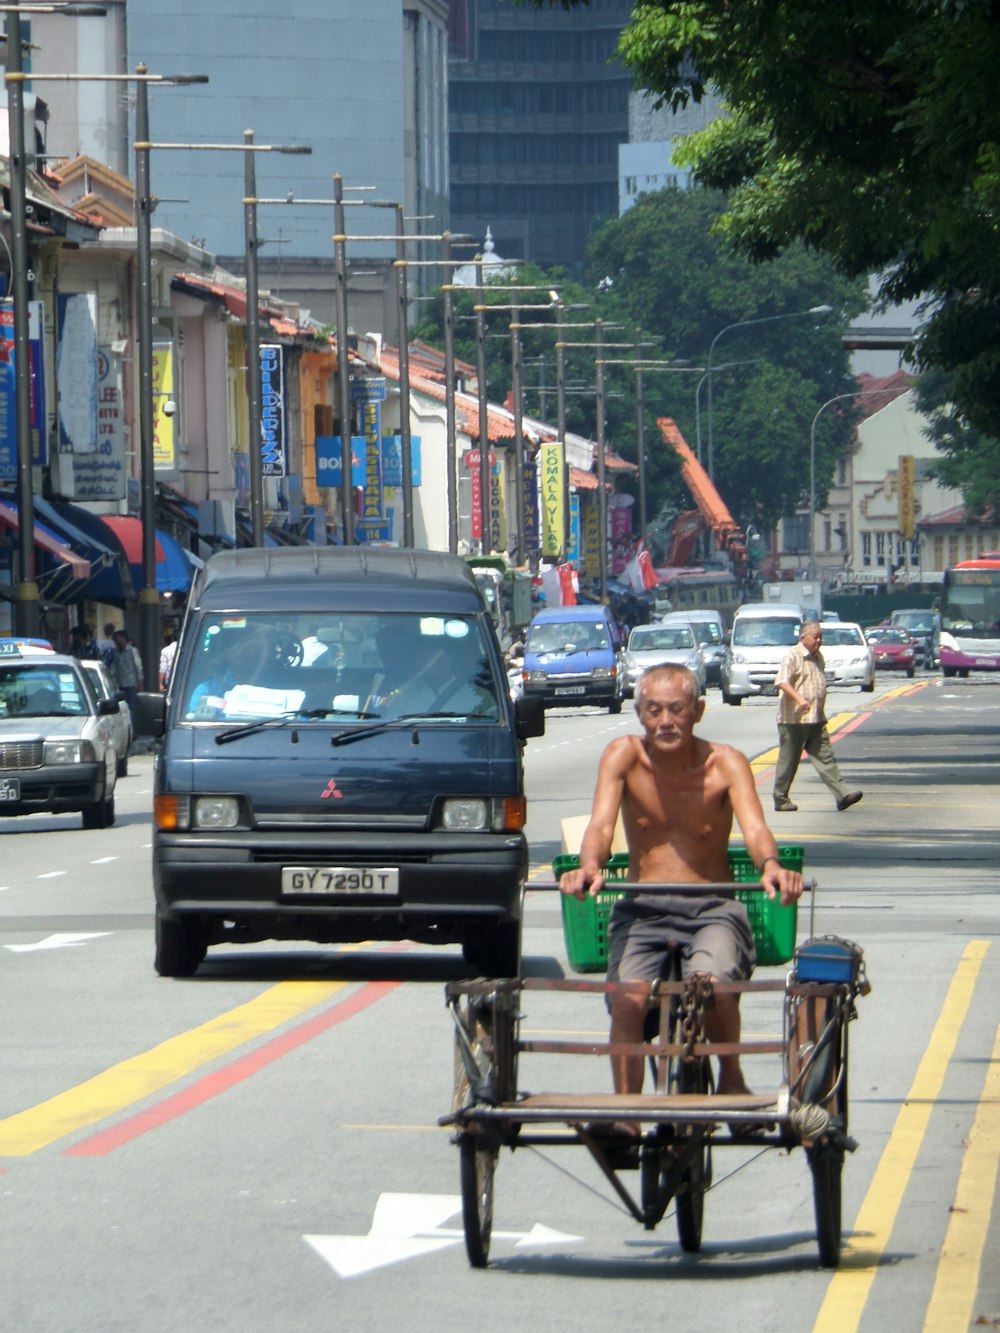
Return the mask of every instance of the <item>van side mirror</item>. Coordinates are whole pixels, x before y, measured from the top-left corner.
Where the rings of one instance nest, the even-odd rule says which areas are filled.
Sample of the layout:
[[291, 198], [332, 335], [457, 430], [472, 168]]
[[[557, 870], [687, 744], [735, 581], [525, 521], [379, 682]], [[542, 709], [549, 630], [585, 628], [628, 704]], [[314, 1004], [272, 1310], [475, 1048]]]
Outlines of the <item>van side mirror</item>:
[[521, 741], [545, 735], [545, 715], [544, 698], [536, 695], [529, 696], [521, 695], [514, 702], [515, 731], [518, 738]]

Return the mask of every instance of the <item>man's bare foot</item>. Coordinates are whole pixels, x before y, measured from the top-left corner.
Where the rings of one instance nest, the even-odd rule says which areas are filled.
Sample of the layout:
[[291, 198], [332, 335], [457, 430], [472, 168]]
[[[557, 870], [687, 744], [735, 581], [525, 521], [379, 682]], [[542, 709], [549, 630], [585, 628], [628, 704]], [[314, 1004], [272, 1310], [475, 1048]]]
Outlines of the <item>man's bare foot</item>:
[[716, 1095], [752, 1095], [752, 1090], [749, 1089], [741, 1075], [734, 1077], [725, 1077], [720, 1073], [719, 1080], [716, 1087]]

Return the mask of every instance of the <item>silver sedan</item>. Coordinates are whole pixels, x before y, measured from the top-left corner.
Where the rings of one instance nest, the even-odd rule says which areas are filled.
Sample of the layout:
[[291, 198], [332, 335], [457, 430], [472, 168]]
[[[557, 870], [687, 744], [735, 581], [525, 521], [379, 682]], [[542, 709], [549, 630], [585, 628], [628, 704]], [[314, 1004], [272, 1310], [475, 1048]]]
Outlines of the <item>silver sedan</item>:
[[624, 693], [633, 697], [639, 677], [652, 666], [667, 665], [683, 666], [692, 671], [698, 681], [699, 695], [705, 691], [705, 666], [699, 647], [689, 626], [654, 624], [634, 627], [629, 636], [625, 659]]

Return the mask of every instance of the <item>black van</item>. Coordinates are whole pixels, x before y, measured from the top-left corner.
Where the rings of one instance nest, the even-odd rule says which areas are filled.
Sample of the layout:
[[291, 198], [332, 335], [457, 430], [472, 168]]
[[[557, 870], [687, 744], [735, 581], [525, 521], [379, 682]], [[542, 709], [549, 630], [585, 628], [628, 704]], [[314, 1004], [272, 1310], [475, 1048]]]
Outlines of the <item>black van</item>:
[[498, 641], [473, 574], [460, 558], [431, 552], [337, 547], [283, 547], [218, 553], [202, 569], [191, 595], [167, 698], [142, 696], [153, 734], [164, 737], [155, 775], [153, 865], [156, 902], [156, 970], [163, 976], [191, 976], [212, 943], [291, 939], [331, 942], [407, 938], [429, 943], [462, 943], [466, 958], [492, 977], [518, 974], [522, 899], [528, 864], [522, 743], [545, 730], [541, 700], [511, 702]]

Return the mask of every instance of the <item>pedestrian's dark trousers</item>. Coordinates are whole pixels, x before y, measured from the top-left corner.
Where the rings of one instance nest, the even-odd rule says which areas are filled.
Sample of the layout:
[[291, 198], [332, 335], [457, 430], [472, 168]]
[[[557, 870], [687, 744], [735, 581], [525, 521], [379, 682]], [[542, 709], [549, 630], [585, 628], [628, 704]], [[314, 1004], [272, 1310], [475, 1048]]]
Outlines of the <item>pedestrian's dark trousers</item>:
[[830, 741], [825, 723], [807, 724], [778, 724], [779, 748], [773, 791], [774, 802], [777, 806], [789, 800], [789, 790], [798, 770], [801, 754], [804, 750], [818, 773], [838, 802], [849, 792], [842, 778]]

